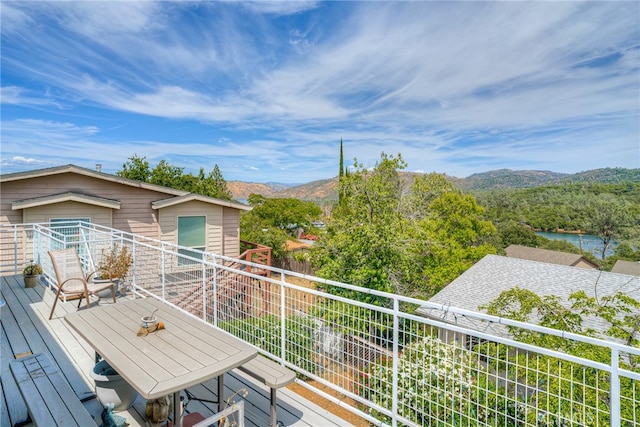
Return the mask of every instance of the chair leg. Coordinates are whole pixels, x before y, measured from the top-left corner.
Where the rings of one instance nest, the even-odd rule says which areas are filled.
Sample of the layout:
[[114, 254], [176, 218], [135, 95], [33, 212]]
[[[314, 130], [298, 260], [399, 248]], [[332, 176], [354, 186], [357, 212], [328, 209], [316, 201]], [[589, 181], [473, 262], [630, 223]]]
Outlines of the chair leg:
[[78, 301], [77, 309], [79, 309], [81, 304], [82, 299], [83, 301], [84, 295], [85, 294], [81, 294], [79, 298], [79, 303]]
[[87, 292], [85, 292], [84, 297], [86, 299], [86, 303], [87, 309], [90, 309], [91, 302], [90, 300], [89, 293]]
[[49, 320], [51, 320], [59, 297], [61, 291], [61, 287], [58, 287], [58, 289], [54, 297], [54, 302], [50, 313]]

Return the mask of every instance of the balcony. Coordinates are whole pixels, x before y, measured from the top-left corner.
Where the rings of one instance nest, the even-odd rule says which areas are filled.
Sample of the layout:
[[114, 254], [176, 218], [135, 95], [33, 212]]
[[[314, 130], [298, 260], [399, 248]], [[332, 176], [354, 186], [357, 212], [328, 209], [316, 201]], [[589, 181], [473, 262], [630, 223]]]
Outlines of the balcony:
[[[2, 311], [2, 355], [46, 350], [55, 358], [79, 396], [90, 396], [92, 384], [88, 376], [93, 363], [93, 351], [66, 327], [61, 315], [77, 308], [73, 301], [62, 303], [51, 321], [46, 320], [54, 296], [50, 288], [23, 289], [18, 275], [24, 262], [33, 259], [43, 264], [43, 285], [54, 285], [53, 272], [46, 253], [51, 248], [75, 247], [88, 268], [97, 264], [104, 250], [116, 245], [127, 245], [135, 260], [126, 281], [126, 298], [158, 297], [257, 347], [261, 352], [298, 373], [295, 388], [307, 390], [373, 425], [605, 426], [634, 426], [640, 424], [640, 371], [631, 362], [640, 356], [640, 349], [417, 300], [289, 272], [255, 263], [206, 253], [196, 255], [169, 244], [89, 224], [80, 224], [64, 229], [32, 225], [2, 228], [1, 243], [2, 293], [8, 304]], [[279, 394], [279, 417], [284, 425], [349, 425], [349, 421], [341, 419], [289, 390]], [[228, 396], [245, 387], [248, 391], [246, 417], [248, 424], [263, 426], [268, 418], [267, 390], [236, 373], [226, 383]], [[579, 356], [516, 342], [503, 332], [506, 325], [567, 340], [586, 350]], [[7, 357], [2, 358], [3, 411], [1, 425], [11, 425], [20, 406], [7, 397], [11, 395], [10, 375], [6, 376]], [[442, 321], [438, 316], [422, 317], [414, 314], [415, 307], [428, 307], [431, 312], [465, 319], [464, 325], [475, 324], [473, 329]], [[138, 401], [125, 415], [130, 423], [143, 425], [144, 403]], [[197, 395], [214, 395], [216, 386], [205, 382], [192, 391]], [[186, 409], [211, 414], [213, 409], [196, 403]], [[605, 353], [605, 361], [590, 356]]]

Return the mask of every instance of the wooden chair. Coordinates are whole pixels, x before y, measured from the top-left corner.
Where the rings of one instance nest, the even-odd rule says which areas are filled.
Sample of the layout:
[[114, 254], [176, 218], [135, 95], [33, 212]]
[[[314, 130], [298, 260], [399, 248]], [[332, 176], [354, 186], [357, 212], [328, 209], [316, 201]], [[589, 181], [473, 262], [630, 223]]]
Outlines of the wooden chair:
[[61, 293], [79, 297], [78, 309], [84, 297], [86, 301], [87, 308], [90, 308], [90, 302], [89, 295], [94, 294], [106, 289], [111, 288], [112, 295], [114, 304], [116, 301], [115, 284], [111, 281], [99, 283], [94, 283], [89, 279], [98, 272], [94, 271], [85, 275], [78, 254], [74, 248], [69, 249], [50, 251], [48, 253], [52, 261], [55, 272], [58, 285], [53, 305], [49, 319], [52, 318], [58, 300]]

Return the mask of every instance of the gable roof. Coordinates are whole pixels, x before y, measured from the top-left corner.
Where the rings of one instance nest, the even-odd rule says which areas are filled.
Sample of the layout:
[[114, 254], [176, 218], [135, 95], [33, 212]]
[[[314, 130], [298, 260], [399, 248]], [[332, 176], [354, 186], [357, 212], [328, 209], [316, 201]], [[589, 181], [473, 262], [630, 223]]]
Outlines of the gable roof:
[[213, 203], [224, 206], [248, 211], [252, 209], [250, 206], [239, 203], [218, 199], [198, 194], [188, 193], [184, 195], [152, 202], [152, 208], [156, 210], [191, 201], [199, 201], [207, 203]]
[[545, 249], [528, 247], [519, 245], [511, 245], [505, 249], [505, 251], [508, 257], [549, 263], [568, 266], [575, 266], [581, 263], [585, 263], [594, 268], [598, 267], [582, 255]]
[[78, 202], [90, 205], [99, 206], [114, 209], [120, 209], [121, 201], [88, 195], [76, 192], [66, 192], [63, 193], [38, 197], [20, 200], [16, 200], [12, 202], [12, 210], [17, 210], [24, 209], [70, 201]]
[[612, 269], [611, 272], [630, 275], [640, 276], [640, 262], [636, 262], [621, 260], [617, 260]]
[[[250, 206], [241, 203], [229, 201], [191, 193], [185, 191], [121, 177], [115, 175], [77, 166], [72, 164], [29, 171], [0, 175], [0, 183], [23, 180], [33, 178], [44, 177], [68, 173], [73, 173], [115, 183], [122, 185], [140, 188], [165, 194], [169, 196], [175, 196], [157, 202], [159, 207], [153, 207], [156, 209], [193, 200], [198, 200], [206, 203], [210, 203], [242, 210], [251, 210]], [[95, 200], [84, 199], [83, 202], [95, 202]], [[27, 198], [19, 203], [26, 203]], [[81, 193], [75, 193], [77, 198]], [[90, 196], [83, 195], [85, 198]], [[45, 197], [54, 197], [59, 195]]]
[[[487, 255], [428, 301], [478, 312], [485, 312], [478, 308], [494, 300], [504, 291], [517, 287], [529, 290], [540, 296], [557, 295], [563, 305], [569, 305], [569, 295], [583, 289], [588, 296], [600, 298], [620, 292], [640, 301], [640, 277], [589, 269], [584, 269], [494, 255]], [[435, 309], [423, 307], [418, 310], [419, 314], [440, 319], [474, 329], [478, 329], [478, 322], [454, 317]], [[601, 332], [605, 330], [606, 325], [597, 319], [587, 317], [583, 322], [584, 326]], [[499, 327], [492, 330], [501, 335], [505, 335], [505, 330]]]

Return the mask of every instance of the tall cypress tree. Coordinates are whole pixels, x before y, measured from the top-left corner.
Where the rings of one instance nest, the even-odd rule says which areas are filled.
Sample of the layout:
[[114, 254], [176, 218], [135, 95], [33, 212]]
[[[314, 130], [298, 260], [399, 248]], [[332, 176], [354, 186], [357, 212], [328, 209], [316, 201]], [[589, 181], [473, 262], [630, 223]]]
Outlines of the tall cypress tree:
[[343, 192], [341, 187], [342, 183], [342, 179], [344, 174], [344, 165], [343, 148], [343, 144], [342, 137], [340, 141], [340, 146], [339, 175], [338, 186], [339, 190], [338, 194], [339, 198], [338, 202], [341, 203], [343, 198]]

